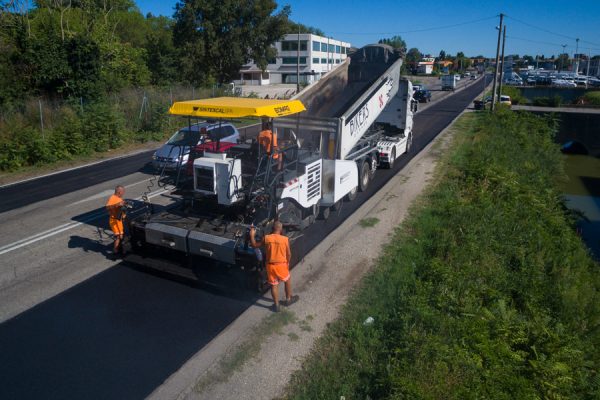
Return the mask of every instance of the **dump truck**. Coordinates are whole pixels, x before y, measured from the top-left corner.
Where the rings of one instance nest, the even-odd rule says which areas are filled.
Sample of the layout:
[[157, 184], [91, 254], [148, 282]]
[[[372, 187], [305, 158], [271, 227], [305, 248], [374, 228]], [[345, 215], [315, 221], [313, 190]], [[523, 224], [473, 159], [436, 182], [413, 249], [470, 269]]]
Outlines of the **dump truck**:
[[398, 157], [410, 150], [412, 142], [412, 118], [417, 106], [410, 81], [400, 78], [401, 55], [387, 45], [368, 45], [350, 55], [343, 64], [289, 100], [234, 98], [217, 98], [177, 102], [169, 110], [170, 114], [187, 117], [190, 124], [192, 118], [227, 119], [252, 116], [270, 119], [279, 142], [277, 151], [267, 153], [254, 137], [237, 144], [203, 143], [202, 147], [191, 153], [189, 159], [192, 182], [180, 191], [181, 199], [175, 207], [154, 213], [151, 209], [130, 221], [130, 236], [131, 250], [128, 260], [136, 263], [193, 278], [198, 276], [194, 269], [205, 260], [238, 267], [253, 274], [259, 282], [264, 270], [262, 253], [249, 244], [249, 227], [255, 226], [259, 237], [269, 232], [274, 221], [280, 221], [292, 243], [318, 218], [327, 219], [332, 210], [338, 210], [343, 201], [352, 201], [359, 191], [365, 191], [378, 168], [391, 168]]
[[441, 88], [444, 92], [445, 91], [449, 90], [454, 91], [456, 87], [456, 75], [452, 74], [448, 75], [442, 75], [441, 78]]

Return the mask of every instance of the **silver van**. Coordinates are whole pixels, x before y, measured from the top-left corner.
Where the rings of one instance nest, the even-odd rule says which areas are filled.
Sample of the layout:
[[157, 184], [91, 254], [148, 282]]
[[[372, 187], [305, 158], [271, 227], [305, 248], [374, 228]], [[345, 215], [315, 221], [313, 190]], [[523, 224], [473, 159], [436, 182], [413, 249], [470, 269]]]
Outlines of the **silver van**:
[[181, 128], [161, 147], [152, 155], [152, 164], [156, 169], [175, 170], [180, 166], [185, 166], [188, 160], [189, 154], [192, 148], [208, 141], [216, 141], [232, 143], [238, 143], [240, 136], [238, 130], [230, 123], [203, 122]]

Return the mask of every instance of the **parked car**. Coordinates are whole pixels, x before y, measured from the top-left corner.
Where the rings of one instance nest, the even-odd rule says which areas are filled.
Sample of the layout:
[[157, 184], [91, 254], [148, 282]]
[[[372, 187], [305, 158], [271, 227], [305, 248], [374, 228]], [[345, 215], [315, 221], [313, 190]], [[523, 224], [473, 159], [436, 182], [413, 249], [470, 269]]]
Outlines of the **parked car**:
[[470, 75], [470, 79], [472, 80], [476, 80], [477, 79], [477, 75], [473, 74], [474, 75]]
[[[502, 104], [506, 105], [510, 107], [512, 103], [510, 96], [506, 95], [501, 95], [498, 101], [497, 100], [497, 104]], [[485, 98], [485, 102], [484, 106], [485, 108], [489, 108], [491, 106], [492, 98], [490, 95]]]
[[180, 129], [162, 146], [152, 155], [152, 164], [156, 169], [175, 170], [179, 167], [184, 166], [187, 162], [191, 148], [204, 143], [211, 142], [238, 143], [240, 136], [238, 130], [231, 123], [225, 122], [220, 123], [212, 121], [194, 124]]
[[431, 101], [431, 92], [428, 90], [424, 88], [421, 89], [416, 91], [413, 96], [415, 100], [416, 100], [421, 103], [426, 103]]
[[424, 87], [420, 84], [413, 84], [413, 92], [415, 92], [422, 89]]

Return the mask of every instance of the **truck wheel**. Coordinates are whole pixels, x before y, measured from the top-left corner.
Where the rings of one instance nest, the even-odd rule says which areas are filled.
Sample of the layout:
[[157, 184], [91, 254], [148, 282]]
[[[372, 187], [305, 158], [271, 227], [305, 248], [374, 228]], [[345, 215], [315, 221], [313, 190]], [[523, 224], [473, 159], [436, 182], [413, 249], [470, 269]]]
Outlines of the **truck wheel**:
[[388, 169], [392, 169], [396, 159], [396, 150], [397, 149], [393, 148], [388, 161], [387, 166]]
[[357, 196], [358, 188], [355, 188], [347, 194], [345, 198], [348, 201], [353, 201]]
[[359, 190], [362, 192], [366, 191], [370, 182], [371, 174], [371, 169], [369, 163], [366, 161], [364, 161], [360, 170], [359, 181]]
[[323, 220], [327, 220], [329, 218], [330, 214], [330, 207], [321, 206], [319, 209], [319, 219]]
[[332, 207], [331, 205], [331, 210], [335, 212], [337, 212], [341, 209], [342, 205], [342, 201], [340, 200], [338, 200]]
[[412, 132], [408, 135], [405, 151], [405, 153], [407, 153], [411, 150], [413, 137]]

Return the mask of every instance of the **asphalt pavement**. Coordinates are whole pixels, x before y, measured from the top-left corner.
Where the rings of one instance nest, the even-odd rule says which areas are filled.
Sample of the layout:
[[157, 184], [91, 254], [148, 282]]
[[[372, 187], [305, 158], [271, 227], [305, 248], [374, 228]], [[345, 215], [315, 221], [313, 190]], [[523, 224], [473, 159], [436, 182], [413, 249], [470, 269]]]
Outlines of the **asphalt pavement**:
[[[0, 324], [0, 375], [5, 383], [0, 386], [0, 399], [52, 399], [75, 398], [97, 399], [116, 398], [144, 398], [160, 385], [188, 359], [259, 299], [260, 295], [232, 290], [226, 291], [203, 285], [199, 286], [121, 263], [109, 268]], [[308, 228], [295, 245], [295, 254], [309, 251], [378, 190], [461, 112], [466, 108], [481, 91], [482, 85], [475, 84], [420, 111], [415, 117], [413, 149], [410, 153], [399, 158], [393, 170], [378, 171], [366, 192], [360, 193], [355, 201], [344, 204], [339, 213]], [[80, 171], [74, 176], [53, 176], [50, 185], [67, 186], [54, 192], [71, 191], [79, 182]], [[24, 196], [25, 187], [17, 188], [8, 194], [0, 192], [3, 204], [19, 204], [12, 196]], [[141, 171], [147, 160], [147, 154], [135, 160], [123, 161], [129, 171]], [[106, 168], [92, 166], [86, 173], [89, 180], [100, 179]], [[214, 272], [222, 282], [235, 281], [236, 277], [232, 271]], [[32, 185], [30, 195], [41, 201], [40, 185]], [[124, 166], [121, 174], [127, 174]]]

